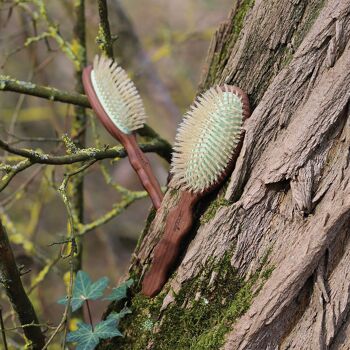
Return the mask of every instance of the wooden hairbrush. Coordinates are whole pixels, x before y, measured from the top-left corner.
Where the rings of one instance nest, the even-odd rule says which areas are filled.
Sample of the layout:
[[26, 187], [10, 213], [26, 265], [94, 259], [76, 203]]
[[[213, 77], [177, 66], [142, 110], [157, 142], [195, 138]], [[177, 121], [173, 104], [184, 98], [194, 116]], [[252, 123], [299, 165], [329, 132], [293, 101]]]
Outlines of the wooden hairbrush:
[[135, 130], [142, 128], [146, 120], [146, 116], [143, 104], [134, 84], [128, 77], [126, 72], [109, 58], [96, 56], [94, 60], [93, 66], [86, 67], [83, 71], [83, 83], [86, 94], [93, 109], [104, 126], [114, 138], [116, 138], [124, 147], [128, 155], [130, 163], [136, 172], [144, 188], [149, 194], [155, 208], [159, 209], [163, 198], [163, 194], [159, 184], [152, 170], [148, 160], [137, 144]]
[[192, 226], [193, 220], [192, 213], [194, 205], [207, 194], [219, 186], [233, 168], [242, 146], [243, 139], [242, 124], [250, 115], [250, 109], [248, 97], [242, 90], [233, 86], [226, 85], [211, 88], [197, 99], [190, 110], [185, 116], [180, 126], [176, 137], [171, 167], [172, 181], [177, 189], [181, 190], [180, 198], [176, 206], [170, 210], [166, 220], [164, 234], [155, 248], [151, 267], [144, 277], [142, 285], [142, 294], [152, 297], [159, 293], [168, 278], [168, 274], [179, 255], [180, 244]]

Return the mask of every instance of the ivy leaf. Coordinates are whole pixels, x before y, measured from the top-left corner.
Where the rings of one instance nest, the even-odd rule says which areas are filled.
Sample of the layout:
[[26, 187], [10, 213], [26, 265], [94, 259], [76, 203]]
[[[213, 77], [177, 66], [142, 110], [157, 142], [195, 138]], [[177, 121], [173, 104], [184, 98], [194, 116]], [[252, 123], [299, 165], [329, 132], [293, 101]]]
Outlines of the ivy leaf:
[[72, 332], [68, 333], [66, 338], [67, 342], [75, 342], [78, 344], [76, 348], [76, 350], [93, 350], [98, 345], [99, 341], [99, 339], [96, 333], [92, 331], [92, 329], [91, 325], [86, 324], [82, 322], [81, 321], [78, 325], [79, 327], [77, 331]]
[[106, 339], [118, 336], [123, 336], [121, 332], [117, 329], [116, 320], [112, 318], [102, 321], [96, 325], [95, 330], [95, 332], [100, 339]]
[[[90, 277], [85, 271], [79, 270], [77, 273], [73, 289], [73, 292], [71, 300], [71, 306], [73, 312], [80, 308], [86, 300], [96, 300], [102, 297], [105, 290], [110, 280], [106, 277], [103, 277], [96, 281], [97, 282], [92, 282]], [[68, 300], [67, 296], [57, 301], [60, 304], [66, 305]]]
[[108, 319], [101, 322], [96, 325], [94, 330], [92, 330], [92, 326], [80, 321], [78, 330], [73, 332], [68, 333], [66, 340], [69, 342], [73, 342], [77, 343], [76, 350], [93, 350], [99, 343], [100, 339], [105, 339], [112, 338], [118, 336], [122, 336], [122, 334], [116, 327], [116, 319]]
[[110, 313], [108, 317], [107, 316], [107, 320], [112, 319], [116, 320], [116, 326], [118, 327], [120, 321], [125, 315], [129, 314], [133, 313], [132, 312], [129, 308], [125, 306], [119, 313], [114, 312]]
[[125, 282], [121, 284], [117, 287], [112, 289], [112, 291], [110, 295], [104, 298], [104, 300], [113, 301], [119, 301], [127, 297], [127, 290], [133, 285], [134, 281], [133, 279], [130, 279]]

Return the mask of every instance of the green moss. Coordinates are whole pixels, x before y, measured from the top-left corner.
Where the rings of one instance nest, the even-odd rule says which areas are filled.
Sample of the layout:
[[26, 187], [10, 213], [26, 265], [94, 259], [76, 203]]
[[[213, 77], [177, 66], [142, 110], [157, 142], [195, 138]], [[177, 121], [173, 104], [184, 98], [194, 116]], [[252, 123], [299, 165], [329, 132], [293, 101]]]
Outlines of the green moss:
[[232, 324], [249, 309], [253, 299], [260, 290], [265, 282], [271, 274], [273, 270], [271, 267], [263, 270], [262, 267], [246, 282], [245, 282], [235, 295], [224, 312], [221, 313], [219, 318], [217, 324], [210, 328], [205, 332], [201, 334], [196, 343], [189, 350], [220, 349], [224, 342], [225, 336], [232, 327]]
[[293, 52], [290, 48], [286, 48], [284, 53], [284, 57], [283, 55], [281, 66], [284, 67], [286, 66], [292, 61], [293, 57]]
[[305, 12], [301, 13], [297, 12], [296, 14], [297, 18], [296, 23], [300, 23], [297, 29], [294, 33], [290, 41], [293, 43], [293, 47], [285, 47], [282, 58], [281, 65], [283, 67], [287, 66], [292, 60], [295, 52], [298, 48], [304, 38], [311, 28], [315, 21], [318, 17], [320, 12], [324, 6], [325, 0], [320, 0], [322, 1], [316, 0], [318, 1], [311, 1], [306, 8]]
[[132, 313], [125, 318], [120, 328], [125, 338], [119, 338], [103, 343], [103, 349], [108, 350], [116, 349], [121, 350], [127, 350], [131, 349], [136, 350], [142, 350], [146, 349], [148, 343], [153, 337], [152, 331], [157, 322], [160, 309], [164, 298], [164, 294], [161, 294], [156, 297], [151, 299], [140, 294], [136, 294], [133, 298], [131, 307]]
[[318, 17], [325, 3], [325, 0], [313, 0], [307, 8], [303, 16], [304, 20], [299, 27], [297, 31], [294, 35], [294, 47], [297, 49], [308, 32], [311, 28], [315, 21]]
[[261, 272], [261, 277], [265, 282], [270, 277], [275, 267], [273, 266], [267, 268]]
[[[299, 2], [293, 9], [290, 21], [296, 24], [288, 34], [287, 43], [282, 42], [275, 48], [275, 52], [270, 54], [270, 58], [264, 64], [266, 74], [262, 72], [263, 79], [258, 80], [256, 86], [250, 93], [250, 101], [253, 108], [260, 99], [276, 72], [286, 66], [292, 61], [294, 54], [314, 23], [323, 7], [325, 2], [324, 0], [311, 0], [308, 2]], [[224, 37], [225, 44], [221, 41], [219, 47], [219, 51], [215, 52], [211, 62], [207, 78], [204, 85], [200, 88], [205, 89], [219, 81], [230, 57], [233, 48], [237, 41], [249, 9], [254, 5], [254, 1], [250, 0], [246, 0], [241, 3], [232, 21], [232, 30], [229, 36]], [[260, 55], [256, 46], [252, 47], [248, 45], [241, 54], [243, 60], [249, 62]], [[243, 69], [239, 73], [239, 77], [243, 77], [250, 74]], [[238, 76], [234, 75], [235, 79]]]
[[[236, 273], [230, 264], [230, 255], [228, 254], [219, 262], [210, 262], [201, 276], [187, 283], [176, 298], [176, 301], [166, 310], [162, 324], [158, 333], [154, 335], [154, 350], [170, 349], [187, 350], [193, 347], [203, 332], [207, 331], [213, 327], [221, 316], [223, 311], [227, 306], [230, 296], [236, 294], [242, 286], [243, 280]], [[216, 278], [211, 287], [207, 287], [213, 273], [217, 273]], [[215, 290], [220, 290], [220, 294], [216, 293]]]
[[231, 53], [232, 49], [236, 42], [242, 29], [247, 12], [248, 13], [249, 9], [253, 7], [255, 0], [243, 0], [240, 5], [235, 14], [232, 21], [232, 31], [230, 37], [225, 40], [225, 44], [220, 52], [215, 54], [211, 63], [210, 70], [208, 75], [207, 86], [213, 85], [218, 77], [220, 77], [223, 69], [224, 68]]
[[237, 36], [238, 36], [243, 26], [244, 20], [247, 13], [250, 8], [254, 6], [255, 0], [244, 0], [246, 1], [242, 1], [240, 6], [235, 15], [233, 21], [233, 33]]
[[[228, 253], [219, 261], [212, 261], [208, 263], [201, 275], [186, 283], [176, 297], [174, 302], [170, 304], [161, 316], [162, 322], [159, 322], [160, 316], [160, 309], [164, 299], [165, 292], [152, 299], [139, 294], [135, 295], [130, 306], [132, 314], [127, 316], [121, 325], [121, 330], [125, 332], [125, 337], [108, 342], [103, 345], [103, 349], [136, 350], [145, 350], [150, 343], [154, 344], [152, 350], [189, 350], [219, 349], [224, 341], [224, 337], [231, 327], [235, 320], [247, 311], [254, 297], [258, 292], [266, 279], [271, 273], [271, 268], [261, 267], [248, 281], [244, 281], [231, 266], [230, 262], [232, 253]], [[208, 283], [216, 273], [216, 276], [211, 284]], [[267, 262], [265, 257], [261, 260]]]
[[243, 27], [244, 21], [247, 14], [249, 10], [250, 9], [254, 6], [255, 0], [243, 0], [240, 5], [234, 17], [233, 16], [232, 27], [232, 31], [230, 39], [228, 41], [227, 40], [228, 44], [224, 49], [224, 53], [230, 55], [232, 48], [236, 42]]
[[222, 197], [219, 197], [211, 203], [205, 212], [201, 217], [200, 221], [201, 225], [202, 225], [210, 221], [215, 215], [218, 209], [223, 206], [227, 206], [231, 204], [231, 202]]
[[249, 309], [254, 295], [252, 291], [252, 287], [256, 281], [256, 277], [244, 285], [235, 295], [233, 300], [228, 307], [226, 312], [223, 313], [222, 317], [216, 325], [201, 335], [196, 343], [189, 349], [192, 350], [215, 349], [219, 349], [223, 344], [225, 335], [229, 331], [230, 327], [235, 321], [239, 317], [245, 313]]

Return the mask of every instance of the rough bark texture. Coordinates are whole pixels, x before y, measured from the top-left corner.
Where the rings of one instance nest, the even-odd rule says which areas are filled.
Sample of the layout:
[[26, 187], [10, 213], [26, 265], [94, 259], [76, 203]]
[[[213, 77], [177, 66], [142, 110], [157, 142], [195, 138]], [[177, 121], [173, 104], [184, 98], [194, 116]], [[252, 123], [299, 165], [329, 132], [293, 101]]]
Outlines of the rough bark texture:
[[[130, 302], [133, 312], [122, 325], [126, 338], [103, 344], [101, 348], [142, 349], [350, 349], [350, 241], [350, 182], [349, 154], [350, 138], [349, 106], [350, 90], [350, 0], [243, 0], [236, 2], [227, 22], [221, 25], [213, 38], [200, 90], [217, 83], [235, 84], [248, 92], [254, 110], [252, 116], [245, 124], [246, 133], [243, 147], [232, 175], [224, 187], [201, 203], [196, 210], [196, 223], [189, 244], [184, 244], [183, 254], [160, 295], [153, 299], [148, 299], [139, 294], [139, 283], [132, 291]], [[167, 213], [178, 199], [178, 194], [170, 185], [159, 214], [150, 216], [130, 267], [130, 274], [139, 282], [152, 258], [153, 249], [162, 234]]]

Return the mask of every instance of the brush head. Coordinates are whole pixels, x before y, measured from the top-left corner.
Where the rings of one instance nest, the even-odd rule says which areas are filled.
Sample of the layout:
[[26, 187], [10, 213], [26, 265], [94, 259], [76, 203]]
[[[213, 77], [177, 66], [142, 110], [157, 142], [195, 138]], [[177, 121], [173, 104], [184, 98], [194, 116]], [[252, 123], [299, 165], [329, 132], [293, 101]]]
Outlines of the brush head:
[[185, 115], [176, 135], [171, 167], [175, 187], [195, 193], [201, 193], [209, 191], [219, 183], [226, 175], [235, 158], [242, 138], [242, 127], [243, 121], [250, 116], [248, 97], [243, 91], [233, 86], [226, 85], [213, 87], [197, 98], [189, 111]]
[[99, 102], [110, 119], [117, 128], [125, 134], [130, 134], [134, 131], [143, 127], [146, 120], [145, 110], [140, 96], [134, 84], [130, 79], [125, 71], [110, 59], [103, 56], [95, 56], [91, 73], [91, 82]]

